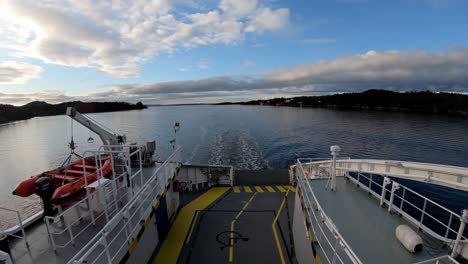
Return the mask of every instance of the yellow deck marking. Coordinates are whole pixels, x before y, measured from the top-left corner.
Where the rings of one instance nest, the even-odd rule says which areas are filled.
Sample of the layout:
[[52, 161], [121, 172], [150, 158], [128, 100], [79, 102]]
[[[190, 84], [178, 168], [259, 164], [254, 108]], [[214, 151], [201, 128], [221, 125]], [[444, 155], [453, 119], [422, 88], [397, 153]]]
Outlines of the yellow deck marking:
[[179, 255], [183, 247], [185, 237], [189, 231], [192, 220], [196, 211], [203, 210], [229, 190], [229, 187], [214, 187], [181, 209], [172, 225], [157, 255], [153, 261], [153, 264], [160, 263], [176, 263]]
[[252, 191], [252, 189], [248, 186], [244, 186], [244, 190], [249, 193], [253, 192]]
[[298, 189], [294, 186], [289, 186], [289, 190], [293, 192], [296, 192], [297, 190]]
[[316, 263], [318, 264], [322, 264], [322, 262], [320, 256], [317, 254], [315, 258], [316, 259]]
[[270, 186], [266, 186], [265, 188], [269, 191], [267, 192], [276, 192], [275, 189]]
[[233, 188], [234, 192], [239, 193], [240, 191], [240, 190], [239, 186], [233, 186]]
[[276, 186], [279, 191], [282, 192], [286, 192], [286, 188], [285, 190], [282, 186], [278, 185], [279, 186]]
[[[279, 209], [277, 214], [272, 224], [272, 227], [276, 243], [280, 256], [281, 263], [284, 264], [286, 263], [280, 241], [279, 240], [278, 235], [276, 229], [276, 224], [284, 206], [288, 195], [289, 194], [289, 190], [288, 190], [285, 195]], [[278, 188], [281, 186], [277, 186]]]
[[147, 228], [150, 222], [151, 218], [151, 216], [147, 217], [144, 223], [144, 227]]
[[264, 192], [262, 188], [259, 186], [254, 186], [255, 190], [258, 192], [263, 193]]
[[190, 229], [188, 236], [186, 240], [186, 244], [188, 244], [190, 240], [191, 236], [193, 232], [193, 230], [196, 224], [197, 218], [199, 214], [199, 211], [196, 211], [194, 218], [192, 222], [193, 223]]
[[234, 241], [234, 227], [235, 223], [244, 211], [249, 205], [255, 197], [257, 193], [256, 191], [251, 197], [234, 219], [231, 223], [230, 228], [231, 233], [230, 234], [230, 238], [229, 257], [229, 262], [233, 262], [234, 246], [233, 239]]
[[138, 243], [138, 240], [135, 239], [130, 246], [129, 251], [130, 256], [135, 250]]

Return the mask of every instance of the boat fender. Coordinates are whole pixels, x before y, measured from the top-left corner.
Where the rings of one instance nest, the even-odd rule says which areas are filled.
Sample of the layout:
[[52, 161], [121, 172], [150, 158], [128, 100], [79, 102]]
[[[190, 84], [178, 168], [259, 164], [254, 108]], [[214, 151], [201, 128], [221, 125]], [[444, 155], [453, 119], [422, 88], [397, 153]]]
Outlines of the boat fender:
[[403, 245], [407, 250], [413, 253], [417, 252], [422, 251], [423, 246], [423, 242], [421, 237], [413, 230], [407, 225], [399, 225], [396, 229], [395, 234], [397, 238]]

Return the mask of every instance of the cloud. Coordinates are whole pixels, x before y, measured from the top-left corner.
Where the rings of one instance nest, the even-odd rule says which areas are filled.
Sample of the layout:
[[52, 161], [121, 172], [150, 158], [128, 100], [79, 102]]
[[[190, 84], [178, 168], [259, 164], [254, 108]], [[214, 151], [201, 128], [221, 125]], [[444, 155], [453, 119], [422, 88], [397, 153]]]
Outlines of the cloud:
[[86, 100], [109, 100], [140, 101], [151, 103], [218, 102], [225, 101], [248, 100], [261, 97], [310, 95], [320, 93], [355, 92], [370, 89], [387, 89], [397, 91], [413, 91], [424, 90], [454, 92], [468, 92], [468, 48], [455, 48], [440, 53], [414, 50], [410, 51], [386, 51], [380, 52], [371, 50], [363, 54], [341, 57], [334, 60], [323, 60], [313, 63], [284, 68], [274, 69], [269, 70], [259, 75], [227, 75], [195, 80], [176, 81], [145, 84], [134, 84], [116, 85], [104, 92], [91, 94], [87, 97], [79, 98]]
[[13, 61], [0, 62], [0, 84], [23, 84], [30, 80], [38, 77], [40, 72], [42, 72], [42, 68], [39, 66], [27, 63]]
[[[50, 103], [58, 103], [62, 102], [75, 100], [80, 97], [67, 96], [63, 91], [51, 90], [47, 90], [42, 92], [32, 93], [0, 93], [0, 102], [9, 104], [22, 105], [28, 103], [32, 101], [46, 101]], [[86, 99], [85, 97], [81, 97], [81, 99]]]
[[246, 29], [245, 28], [246, 32], [261, 32], [269, 30], [273, 31], [278, 30], [284, 28], [288, 24], [289, 18], [289, 9], [285, 8], [281, 8], [276, 10], [273, 10], [269, 8], [259, 8], [251, 18], [250, 22]]
[[175, 2], [167, 0], [137, 1], [126, 0], [104, 1], [83, 0], [79, 1], [63, 0], [4, 0], [0, 10], [0, 46], [9, 50], [12, 56], [41, 59], [45, 62], [73, 67], [90, 67], [117, 77], [132, 77], [138, 75], [139, 65], [163, 52], [169, 53], [180, 48], [191, 48], [204, 45], [221, 44], [231, 45], [243, 41], [245, 34], [279, 30], [288, 23], [289, 10], [285, 8], [271, 9], [266, 1], [262, 4], [257, 1], [247, 0], [221, 0], [218, 6], [213, 6], [203, 11], [191, 8], [188, 1], [189, 8], [180, 7], [184, 2]]
[[424, 89], [429, 88], [433, 85], [442, 85], [451, 91], [458, 85], [468, 85], [468, 48], [458, 48], [439, 53], [426, 52], [416, 50], [403, 52], [397, 51], [388, 51], [382, 52], [370, 51], [364, 54], [344, 57], [331, 61], [322, 60], [316, 63], [301, 65], [290, 68], [272, 70], [266, 73], [267, 78], [276, 82], [286, 82], [293, 85], [318, 84], [324, 84], [347, 87], [393, 87], [397, 90], [414, 89]]

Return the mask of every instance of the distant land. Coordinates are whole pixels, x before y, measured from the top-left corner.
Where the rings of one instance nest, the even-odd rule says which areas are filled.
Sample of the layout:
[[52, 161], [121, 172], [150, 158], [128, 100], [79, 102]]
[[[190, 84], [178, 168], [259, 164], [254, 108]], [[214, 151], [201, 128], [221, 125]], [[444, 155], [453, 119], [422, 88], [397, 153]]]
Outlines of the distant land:
[[142, 109], [147, 107], [140, 102], [133, 104], [122, 102], [84, 102], [78, 101], [55, 104], [49, 104], [45, 102], [35, 101], [22, 106], [16, 106], [5, 104], [0, 104], [0, 124], [10, 122], [28, 119], [39, 116], [62, 115], [66, 113], [66, 108], [70, 106], [75, 107], [79, 112], [84, 113], [108, 112], [115, 111], [120, 111]]
[[409, 112], [426, 113], [455, 115], [468, 117], [468, 95], [449, 93], [436, 93], [428, 91], [416, 92], [396, 92], [385, 90], [370, 90], [360, 93], [349, 93], [321, 96], [304, 96], [289, 98], [280, 98], [233, 103], [229, 102], [219, 104], [222, 105], [236, 104], [245, 105], [263, 105], [278, 106], [301, 107], [328, 108], [347, 110], [373, 110], [378, 111]]

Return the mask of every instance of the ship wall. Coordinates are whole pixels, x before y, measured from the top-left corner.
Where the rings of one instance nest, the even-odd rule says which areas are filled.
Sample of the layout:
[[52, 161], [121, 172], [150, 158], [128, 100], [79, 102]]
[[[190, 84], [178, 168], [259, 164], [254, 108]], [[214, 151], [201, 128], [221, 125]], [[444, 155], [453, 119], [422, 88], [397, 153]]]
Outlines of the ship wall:
[[301, 199], [297, 191], [295, 197], [295, 202], [293, 220], [293, 226], [292, 226], [294, 241], [294, 248], [297, 261], [300, 264], [306, 264], [315, 263], [315, 256], [313, 246], [308, 228], [306, 224], [304, 215], [301, 203]]
[[159, 198], [151, 213], [146, 219], [142, 229], [138, 235], [136, 240], [130, 247], [126, 255], [119, 263], [148, 263], [155, 255], [160, 246], [160, 242], [164, 240], [169, 230], [170, 226], [178, 211], [180, 203], [178, 192], [174, 192], [172, 182], [167, 188], [163, 195]]

